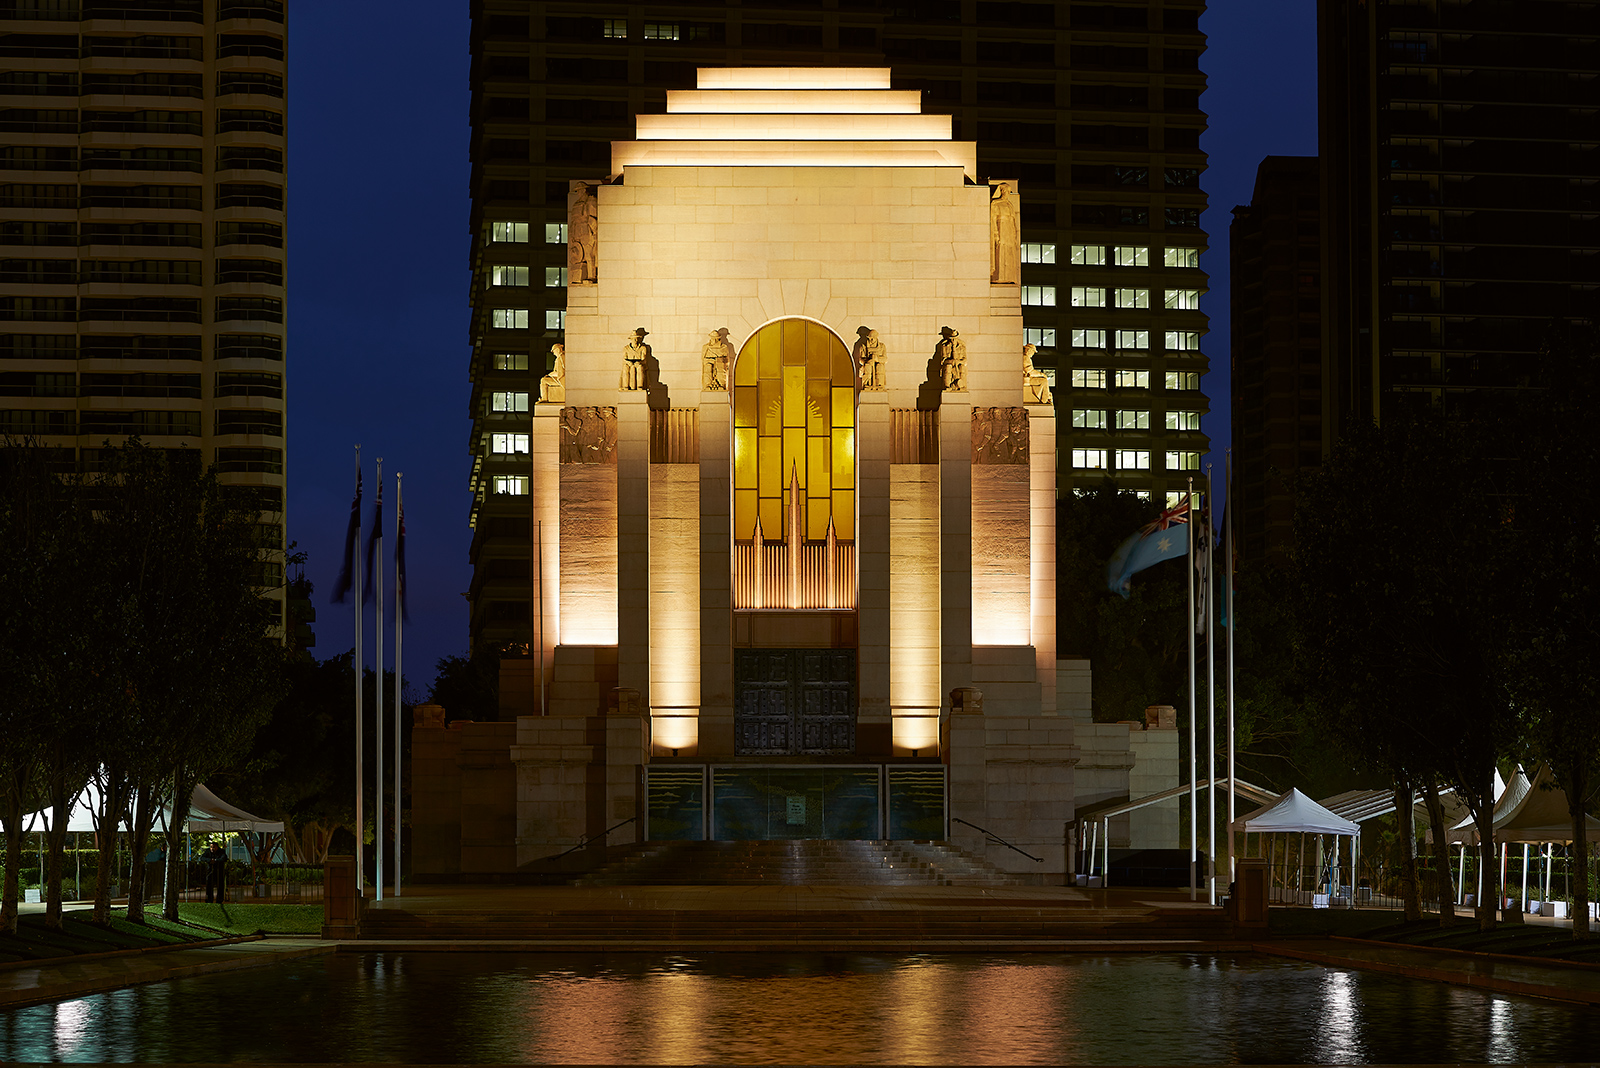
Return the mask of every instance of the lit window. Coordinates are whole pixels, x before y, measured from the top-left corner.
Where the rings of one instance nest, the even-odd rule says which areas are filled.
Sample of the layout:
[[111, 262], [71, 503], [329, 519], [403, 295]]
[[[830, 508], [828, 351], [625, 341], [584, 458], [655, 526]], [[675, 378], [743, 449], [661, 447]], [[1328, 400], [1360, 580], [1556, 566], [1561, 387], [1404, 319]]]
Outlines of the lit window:
[[1119, 266], [1130, 267], [1134, 266], [1141, 267], [1148, 266], [1148, 259], [1149, 251], [1148, 247], [1124, 246], [1117, 246], [1114, 250], [1114, 265]]
[[1107, 450], [1101, 449], [1072, 449], [1072, 467], [1079, 469], [1104, 469], [1106, 466]]
[[1116, 289], [1115, 294], [1115, 307], [1126, 309], [1144, 309], [1149, 307], [1150, 290], [1146, 289]]
[[1143, 410], [1118, 410], [1116, 416], [1116, 429], [1149, 429], [1150, 412]]
[[527, 412], [529, 408], [529, 400], [530, 394], [526, 392], [491, 392], [491, 411], [499, 413], [508, 413]]
[[680, 39], [680, 23], [656, 23], [646, 22], [643, 26], [643, 36], [645, 40], [663, 40], [676, 41]]
[[529, 329], [529, 309], [495, 308], [491, 310], [491, 322], [493, 327], [497, 329]]
[[1149, 450], [1116, 450], [1116, 465], [1119, 470], [1149, 470], [1151, 454]]
[[526, 243], [530, 240], [529, 231], [529, 224], [525, 222], [492, 222], [491, 227], [491, 241], [498, 243]]
[[1198, 268], [1198, 262], [1200, 250], [1195, 248], [1166, 248], [1164, 255], [1164, 263], [1166, 267]]
[[1199, 310], [1200, 294], [1198, 290], [1168, 290], [1165, 294], [1164, 306], [1168, 309], [1183, 310]]
[[504, 433], [495, 433], [490, 435], [491, 439], [491, 453], [504, 455], [511, 454], [528, 454], [530, 435], [526, 434]]
[[529, 268], [525, 266], [514, 266], [496, 265], [491, 267], [491, 273], [489, 281], [490, 286], [515, 286], [524, 287], [529, 285]]
[[1097, 245], [1083, 245], [1075, 244], [1070, 246], [1071, 264], [1076, 265], [1089, 265], [1093, 266], [1104, 265], [1106, 261], [1106, 253], [1105, 246]]
[[547, 244], [564, 244], [568, 242], [567, 231], [567, 223], [546, 223], [545, 228], [545, 240]]
[[1056, 286], [1022, 286], [1022, 304], [1033, 306], [1056, 306]]
[[1193, 331], [1165, 331], [1165, 347], [1167, 351], [1198, 351], [1200, 347], [1200, 333]]
[[1167, 411], [1166, 416], [1166, 429], [1171, 430], [1191, 431], [1200, 429], [1200, 413], [1196, 411], [1182, 410], [1178, 411]]
[[627, 19], [622, 18], [603, 19], [603, 30], [605, 38], [626, 39], [628, 35]]
[[1024, 328], [1024, 343], [1033, 344], [1039, 348], [1053, 348], [1056, 344], [1056, 330], [1052, 328]]
[[1117, 370], [1115, 382], [1118, 388], [1149, 389], [1149, 372], [1144, 370]]
[[1165, 375], [1165, 388], [1169, 390], [1190, 391], [1199, 389], [1199, 372], [1185, 371], [1167, 371]]
[[1165, 462], [1167, 470], [1171, 471], [1184, 470], [1200, 470], [1200, 453], [1187, 451], [1168, 451], [1165, 455]]
[[1105, 429], [1107, 419], [1107, 412], [1102, 409], [1073, 409], [1072, 414], [1072, 424], [1073, 428], [1092, 429]]
[[1073, 329], [1072, 334], [1072, 347], [1077, 348], [1086, 348], [1103, 349], [1106, 345], [1107, 331], [1098, 329]]
[[1152, 498], [1152, 493], [1148, 490], [1135, 490], [1133, 492], [1135, 497], [1142, 501], [1150, 501]]
[[1116, 331], [1115, 342], [1116, 348], [1124, 350], [1148, 350], [1148, 331], [1120, 330]]
[[529, 478], [525, 476], [493, 476], [493, 490], [494, 494], [517, 495], [528, 495]]
[[563, 287], [567, 285], [567, 267], [545, 267], [545, 287]]
[[494, 366], [496, 370], [509, 371], [524, 371], [528, 369], [528, 355], [524, 353], [496, 353], [493, 357]]
[[1106, 389], [1106, 371], [1102, 369], [1074, 369], [1072, 373], [1072, 384], [1074, 388], [1097, 389]]
[[1071, 307], [1104, 307], [1106, 299], [1106, 290], [1098, 287], [1071, 287]]
[[1173, 508], [1181, 504], [1187, 495], [1186, 491], [1180, 490], [1175, 491], [1167, 491], [1165, 495], [1166, 508]]
[[565, 312], [561, 310], [550, 309], [545, 311], [545, 328], [548, 330], [555, 330], [559, 331], [564, 329], [564, 318]]
[[1022, 262], [1029, 263], [1054, 264], [1056, 260], [1056, 245], [1052, 243], [1023, 243], [1021, 247], [1021, 254]]

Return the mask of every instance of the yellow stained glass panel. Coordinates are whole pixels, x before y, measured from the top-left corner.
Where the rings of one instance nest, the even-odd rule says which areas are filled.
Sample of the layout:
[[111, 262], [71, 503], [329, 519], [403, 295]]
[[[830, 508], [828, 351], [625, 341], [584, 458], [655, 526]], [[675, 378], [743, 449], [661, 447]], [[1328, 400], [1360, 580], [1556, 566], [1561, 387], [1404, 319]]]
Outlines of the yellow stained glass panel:
[[855, 494], [853, 490], [843, 490], [835, 489], [832, 495], [832, 507], [836, 538], [843, 540], [854, 540], [854, 520]]
[[825, 436], [829, 433], [831, 424], [831, 401], [829, 381], [825, 378], [808, 378], [807, 383], [807, 434], [814, 436]]
[[831, 355], [832, 348], [837, 344], [831, 333], [819, 324], [807, 322], [807, 378], [830, 379]]
[[747, 540], [752, 537], [757, 515], [758, 501], [756, 490], [752, 489], [736, 489], [734, 495], [734, 538], [740, 540]]
[[807, 441], [807, 479], [806, 492], [812, 497], [828, 497], [831, 493], [831, 481], [830, 438], [809, 437]]
[[804, 367], [785, 366], [782, 380], [783, 400], [783, 427], [788, 428], [803, 428], [806, 423], [805, 403], [806, 397]]
[[836, 385], [831, 388], [832, 405], [831, 424], [837, 428], [853, 428], [855, 424], [855, 400], [853, 387], [840, 387]]
[[795, 366], [804, 367], [806, 360], [805, 334], [808, 324], [806, 320], [796, 319], [788, 319], [774, 325], [782, 328], [782, 362], [785, 367]]
[[798, 477], [800, 489], [803, 493], [806, 489], [807, 469], [806, 442], [804, 428], [785, 428], [783, 439], [783, 453], [780, 495], [787, 495], [792, 474]]
[[781, 376], [782, 349], [779, 343], [780, 335], [779, 324], [772, 324], [758, 332], [757, 339], [759, 346], [759, 378], [764, 379], [775, 379]]
[[764, 540], [769, 541], [783, 540], [784, 535], [784, 509], [782, 500], [775, 498], [759, 498], [758, 503], [758, 514]]
[[748, 489], [754, 492], [758, 485], [757, 442], [757, 433], [754, 429], [736, 428], [734, 432], [734, 484], [736, 489]]
[[755, 428], [758, 424], [759, 408], [758, 399], [759, 393], [753, 377], [750, 385], [740, 385], [736, 383], [733, 393], [734, 425], [741, 428]]
[[825, 539], [831, 510], [831, 497], [808, 498], [806, 505], [806, 539], [811, 540], [821, 540]]
[[782, 379], [762, 379], [756, 389], [758, 412], [758, 419], [756, 424], [763, 436], [772, 436], [780, 434], [783, 426], [782, 411]]
[[833, 431], [831, 454], [832, 462], [832, 485], [835, 490], [842, 488], [854, 489], [855, 457], [854, 452], [855, 434], [853, 430], [840, 428]]
[[759, 456], [758, 489], [763, 497], [781, 498], [784, 483], [782, 438], [778, 437], [764, 437], [759, 439]]
[[733, 373], [733, 382], [735, 386], [754, 386], [758, 378], [761, 346], [759, 332], [747, 340], [743, 348], [737, 356]]
[[851, 353], [843, 346], [833, 348], [832, 367], [832, 378], [835, 385], [849, 385], [853, 387], [855, 380], [856, 370]]

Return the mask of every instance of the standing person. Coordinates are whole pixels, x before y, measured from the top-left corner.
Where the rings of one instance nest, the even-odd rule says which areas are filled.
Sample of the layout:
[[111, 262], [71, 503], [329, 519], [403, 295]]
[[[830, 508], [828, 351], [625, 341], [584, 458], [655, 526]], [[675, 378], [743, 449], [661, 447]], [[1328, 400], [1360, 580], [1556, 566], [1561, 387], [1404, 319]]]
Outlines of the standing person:
[[206, 880], [206, 903], [216, 902], [221, 903], [224, 899], [226, 855], [219, 844], [213, 843], [203, 855]]

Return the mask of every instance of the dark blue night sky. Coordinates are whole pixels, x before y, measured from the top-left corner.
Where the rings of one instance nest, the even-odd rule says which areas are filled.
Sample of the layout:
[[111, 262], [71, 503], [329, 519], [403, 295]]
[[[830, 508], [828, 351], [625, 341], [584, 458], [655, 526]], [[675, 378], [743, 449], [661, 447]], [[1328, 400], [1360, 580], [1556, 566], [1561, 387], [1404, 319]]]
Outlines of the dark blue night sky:
[[[405, 665], [413, 696], [425, 696], [438, 657], [467, 650], [467, 517], [468, 195], [468, 19], [465, 5], [403, 0], [323, 0], [294, 6], [290, 23], [290, 400], [289, 535], [308, 556], [307, 573], [316, 585], [318, 656], [333, 656], [353, 645], [353, 612], [326, 602], [338, 572], [354, 479], [353, 444], [363, 444], [369, 524], [376, 456], [385, 458], [388, 551], [393, 552], [393, 472], [405, 472], [410, 593]], [[1261, 157], [1316, 153], [1314, 0], [1221, 0], [1201, 20], [1209, 39], [1206, 92], [1209, 209], [1202, 221], [1213, 246], [1201, 263], [1210, 274], [1208, 352], [1213, 370], [1202, 383], [1213, 406], [1203, 428], [1211, 435], [1218, 478], [1229, 433], [1227, 229], [1233, 206], [1248, 202]], [[369, 613], [367, 660], [372, 659]]]

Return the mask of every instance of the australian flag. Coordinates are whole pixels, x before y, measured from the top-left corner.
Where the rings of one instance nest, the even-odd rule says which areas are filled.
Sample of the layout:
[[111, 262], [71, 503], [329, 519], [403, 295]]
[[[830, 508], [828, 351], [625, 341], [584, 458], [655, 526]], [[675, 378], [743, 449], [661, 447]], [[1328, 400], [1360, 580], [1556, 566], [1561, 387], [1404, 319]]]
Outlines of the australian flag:
[[1187, 495], [1179, 504], [1162, 512], [1156, 520], [1142, 528], [1120, 545], [1109, 562], [1107, 574], [1109, 589], [1125, 598], [1131, 595], [1131, 575], [1161, 561], [1185, 555], [1188, 550], [1190, 506]]
[[358, 464], [357, 484], [353, 499], [347, 529], [342, 567], [331, 598], [333, 603], [344, 603], [352, 590], [353, 582], [353, 571], [360, 519], [362, 496], [362, 475]]

